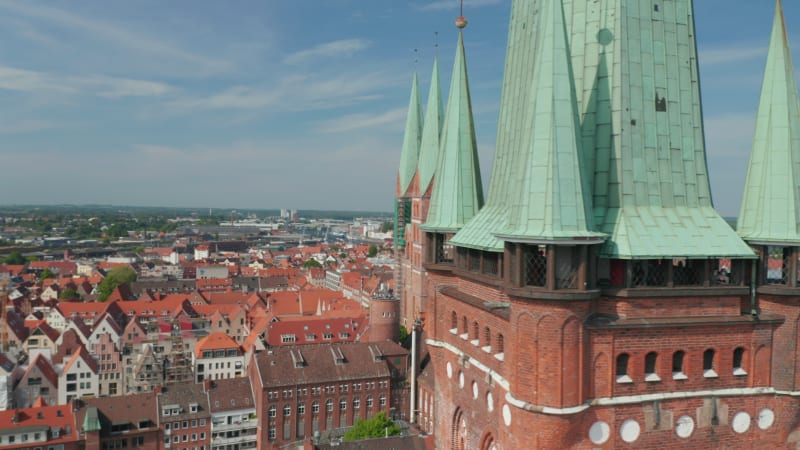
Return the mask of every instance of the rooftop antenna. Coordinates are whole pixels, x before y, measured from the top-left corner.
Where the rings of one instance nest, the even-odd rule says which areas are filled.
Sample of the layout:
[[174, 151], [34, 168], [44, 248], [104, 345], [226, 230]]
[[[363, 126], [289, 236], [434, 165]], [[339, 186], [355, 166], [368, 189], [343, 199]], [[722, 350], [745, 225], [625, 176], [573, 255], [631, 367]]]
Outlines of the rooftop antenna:
[[417, 69], [418, 61], [418, 54], [419, 52], [417, 48], [414, 48], [414, 60], [415, 70]]
[[439, 43], [438, 40], [438, 31], [436, 31], [434, 32], [435, 36], [435, 56], [439, 57], [438, 56]]

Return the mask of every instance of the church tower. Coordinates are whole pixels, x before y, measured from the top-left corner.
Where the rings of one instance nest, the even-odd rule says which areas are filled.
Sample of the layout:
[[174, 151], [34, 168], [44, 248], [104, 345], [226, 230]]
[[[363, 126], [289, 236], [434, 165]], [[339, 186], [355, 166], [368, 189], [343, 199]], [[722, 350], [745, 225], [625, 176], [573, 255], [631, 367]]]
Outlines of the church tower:
[[459, 449], [536, 448], [702, 448], [766, 446], [785, 447], [800, 419], [796, 328], [800, 315], [796, 299], [798, 233], [795, 203], [800, 177], [795, 176], [800, 113], [779, 2], [739, 233], [713, 209], [706, 157], [692, 0], [512, 0], [494, 166], [484, 206], [469, 104], [465, 67], [461, 78], [462, 36], [459, 43], [428, 214], [423, 224], [423, 273], [427, 309], [423, 334], [428, 355], [420, 376], [421, 422], [435, 434], [437, 448]]

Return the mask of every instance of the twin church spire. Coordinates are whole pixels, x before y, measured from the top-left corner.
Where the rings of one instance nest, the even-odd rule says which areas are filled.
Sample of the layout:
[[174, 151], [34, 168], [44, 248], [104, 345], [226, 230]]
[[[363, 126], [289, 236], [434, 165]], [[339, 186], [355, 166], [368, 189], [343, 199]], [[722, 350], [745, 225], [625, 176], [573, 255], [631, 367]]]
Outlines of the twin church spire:
[[409, 196], [414, 190], [420, 196], [430, 196], [430, 205], [427, 216], [427, 221], [423, 226], [426, 230], [455, 232], [474, 216], [483, 204], [483, 195], [477, 149], [462, 30], [467, 24], [460, 16], [456, 26], [460, 29], [446, 110], [442, 108], [438, 58], [434, 59], [429, 95], [423, 123], [418, 94], [417, 78], [415, 73], [398, 178], [400, 196]]

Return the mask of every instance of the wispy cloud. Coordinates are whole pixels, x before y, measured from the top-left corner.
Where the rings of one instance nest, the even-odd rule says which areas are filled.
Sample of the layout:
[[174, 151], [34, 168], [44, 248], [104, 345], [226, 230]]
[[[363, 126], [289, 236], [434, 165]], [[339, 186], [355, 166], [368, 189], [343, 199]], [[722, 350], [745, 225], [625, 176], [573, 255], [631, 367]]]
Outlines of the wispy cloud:
[[387, 111], [378, 115], [368, 114], [352, 114], [321, 122], [317, 125], [317, 130], [324, 133], [338, 133], [360, 129], [369, 128], [391, 124], [398, 124], [398, 130], [402, 128], [407, 112], [406, 108], [400, 108]]
[[211, 96], [187, 98], [172, 102], [167, 105], [178, 110], [217, 109], [271, 109], [275, 111], [299, 111], [320, 110], [349, 105], [382, 98], [381, 90], [396, 85], [400, 82], [395, 76], [382, 72], [373, 72], [365, 74], [343, 74], [333, 77], [327, 77], [304, 75], [289, 75], [269, 86], [233, 86]]
[[54, 74], [4, 66], [0, 66], [0, 89], [7, 90], [34, 93], [53, 93], [72, 94], [85, 93], [107, 98], [117, 98], [137, 96], [155, 96], [164, 94], [170, 91], [171, 87], [165, 84], [151, 81], [112, 77], [103, 75], [75, 76]]
[[32, 18], [60, 26], [69, 28], [79, 33], [90, 35], [99, 42], [114, 44], [125, 49], [168, 60], [176, 60], [184, 64], [190, 64], [197, 70], [202, 70], [208, 72], [219, 72], [232, 69], [228, 62], [210, 58], [203, 55], [193, 53], [169, 44], [164, 39], [157, 39], [147, 34], [133, 32], [125, 29], [118, 23], [110, 23], [85, 17], [60, 9], [34, 3], [2, 0], [0, 4], [0, 8], [25, 17]]
[[63, 128], [65, 124], [52, 121], [33, 119], [23, 119], [19, 120], [5, 121], [0, 124], [0, 135], [6, 135], [32, 133], [54, 129]]
[[288, 64], [296, 64], [308, 61], [313, 59], [343, 57], [347, 57], [364, 50], [368, 48], [370, 44], [369, 40], [361, 39], [343, 39], [320, 44], [308, 49], [296, 52], [289, 55], [283, 61]]
[[[425, 11], [444, 10], [455, 10], [459, 8], [460, 4], [459, 0], [435, 0], [425, 4], [420, 4], [416, 5], [417, 9]], [[506, 0], [469, 0], [464, 4], [468, 8], [472, 8], [495, 5], [503, 3]]]
[[704, 66], [739, 63], [759, 58], [764, 58], [767, 52], [767, 48], [762, 46], [744, 46], [738, 44], [732, 46], [709, 49], [700, 51], [699, 58], [700, 64]]

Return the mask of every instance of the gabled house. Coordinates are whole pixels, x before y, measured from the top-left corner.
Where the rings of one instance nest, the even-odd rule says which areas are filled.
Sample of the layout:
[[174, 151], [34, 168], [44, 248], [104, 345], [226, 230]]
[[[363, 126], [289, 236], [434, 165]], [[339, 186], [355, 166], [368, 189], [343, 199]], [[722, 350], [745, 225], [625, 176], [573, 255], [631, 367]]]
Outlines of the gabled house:
[[69, 403], [74, 399], [78, 399], [88, 396], [97, 396], [99, 391], [98, 375], [99, 369], [98, 362], [92, 357], [83, 345], [75, 351], [70, 359], [65, 364], [63, 369], [59, 377], [59, 404]]
[[54, 405], [58, 404], [58, 374], [45, 356], [41, 355], [37, 355], [30, 364], [19, 379], [14, 389], [14, 406], [17, 408], [23, 408], [30, 407], [40, 396], [46, 405]]
[[49, 359], [52, 355], [56, 353], [57, 347], [56, 343], [61, 333], [49, 326], [46, 322], [42, 322], [35, 328], [31, 332], [23, 344], [23, 350], [31, 356], [34, 354], [43, 354]]
[[7, 307], [4, 314], [0, 315], [0, 342], [2, 342], [2, 351], [7, 352], [15, 353], [20, 351], [29, 334], [29, 330], [25, 325], [24, 316], [13, 307]]
[[121, 395], [123, 392], [125, 370], [124, 369], [121, 350], [111, 333], [101, 333], [93, 342], [90, 347], [91, 353], [97, 358], [99, 370], [98, 375], [98, 395], [103, 396], [107, 395], [110, 396]]
[[152, 345], [153, 344], [143, 344], [139, 353], [124, 356], [125, 368], [124, 380], [126, 393], [133, 393], [150, 392], [154, 390], [156, 386], [162, 385], [164, 381], [164, 371], [160, 360], [157, 358]]
[[96, 343], [101, 335], [108, 334], [115, 344], [119, 345], [122, 329], [118, 323], [113, 318], [110, 314], [103, 313], [94, 324], [93, 328], [88, 337], [88, 341], [90, 348]]

